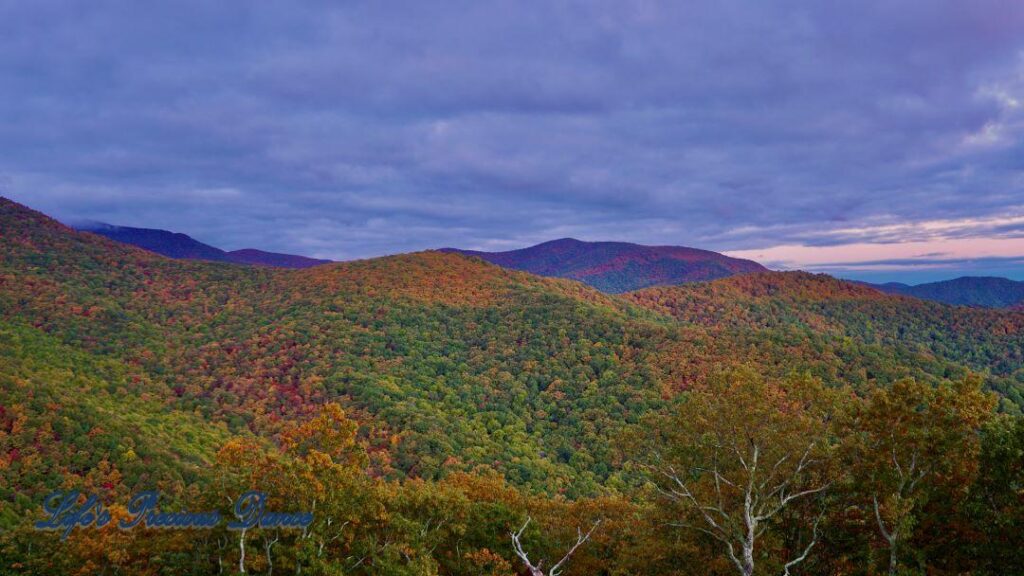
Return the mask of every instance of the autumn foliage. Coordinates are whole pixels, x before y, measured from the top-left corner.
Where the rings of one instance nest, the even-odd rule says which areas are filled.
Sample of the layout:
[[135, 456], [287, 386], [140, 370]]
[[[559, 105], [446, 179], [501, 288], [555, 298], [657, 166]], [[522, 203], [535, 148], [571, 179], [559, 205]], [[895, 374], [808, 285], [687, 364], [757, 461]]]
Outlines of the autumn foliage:
[[[781, 573], [790, 561], [790, 574], [875, 574], [889, 571], [936, 574], [1005, 574], [1020, 566], [1024, 441], [1019, 408], [1024, 404], [1024, 313], [958, 308], [882, 294], [870, 288], [804, 273], [764, 273], [610, 296], [573, 281], [539, 278], [455, 254], [427, 252], [293, 270], [171, 260], [70, 228], [0, 198], [0, 574], [201, 574], [224, 573], [381, 574], [514, 574], [522, 568], [508, 535], [532, 518], [519, 539], [532, 558], [557, 559], [599, 519], [600, 525], [563, 566], [566, 574], [731, 574], [738, 569], [721, 537], [691, 505], [709, 501], [740, 526], [747, 493], [721, 483], [765, 482], [762, 503], [803, 491], [815, 490], [757, 521], [750, 568], [753, 574]], [[116, 515], [136, 491], [158, 489], [168, 510], [215, 508], [229, 514], [229, 501], [251, 488], [265, 490], [276, 509], [312, 509], [316, 519], [307, 531], [77, 530], [62, 544], [55, 534], [31, 530], [49, 491], [76, 489], [99, 495]], [[745, 456], [754, 444], [771, 473], [723, 457], [727, 439]], [[671, 466], [695, 498], [689, 499], [664, 466]]]

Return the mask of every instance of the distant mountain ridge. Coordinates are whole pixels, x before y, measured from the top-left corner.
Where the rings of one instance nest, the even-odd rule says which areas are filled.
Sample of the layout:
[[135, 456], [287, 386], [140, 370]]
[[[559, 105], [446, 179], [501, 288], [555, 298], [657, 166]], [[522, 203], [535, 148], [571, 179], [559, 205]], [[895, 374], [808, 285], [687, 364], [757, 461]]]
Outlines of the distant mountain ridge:
[[1024, 305], [1024, 282], [1016, 281], [1000, 277], [961, 277], [956, 279], [913, 285], [895, 282], [871, 285], [882, 291], [891, 294], [899, 294], [949, 304], [993, 308], [1019, 307]]
[[332, 262], [326, 259], [317, 259], [298, 255], [270, 252], [257, 249], [247, 248], [227, 252], [231, 262], [243, 264], [289, 268], [306, 268]]
[[225, 251], [197, 240], [185, 234], [165, 230], [119, 226], [98, 222], [79, 223], [74, 226], [77, 230], [94, 233], [122, 243], [130, 244], [171, 258], [235, 263], [240, 264], [289, 268], [306, 268], [330, 262], [326, 260], [288, 254], [270, 252], [254, 249], [243, 249], [232, 251]]
[[546, 276], [575, 279], [607, 293], [622, 293], [653, 286], [678, 284], [686, 282], [705, 281], [741, 274], [769, 271], [765, 267], [753, 261], [733, 258], [712, 251], [676, 246], [648, 246], [622, 242], [586, 242], [570, 238], [564, 238], [521, 249], [501, 252], [488, 252], [445, 248], [440, 251], [479, 257], [500, 266]]

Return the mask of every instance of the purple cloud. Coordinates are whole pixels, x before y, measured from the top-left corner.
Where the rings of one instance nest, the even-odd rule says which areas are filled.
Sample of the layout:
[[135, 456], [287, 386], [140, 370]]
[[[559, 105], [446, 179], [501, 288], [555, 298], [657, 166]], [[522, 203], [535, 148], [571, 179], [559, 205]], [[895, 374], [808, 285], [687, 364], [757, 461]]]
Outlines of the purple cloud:
[[[1024, 207], [1024, 4], [1004, 1], [874, 1], [850, 3], [720, 1], [692, 2], [545, 2], [385, 3], [187, 2], [157, 6], [129, 1], [0, 3], [0, 185], [5, 195], [57, 215], [179, 230], [228, 249], [249, 246], [340, 259], [443, 246], [507, 249], [562, 236], [740, 250], [795, 244], [809, 246], [911, 239], [883, 224], [975, 219], [987, 222]], [[969, 234], [1019, 235], [1024, 227], [1015, 223], [979, 227]], [[851, 236], [835, 235], [835, 229], [860, 230]]]

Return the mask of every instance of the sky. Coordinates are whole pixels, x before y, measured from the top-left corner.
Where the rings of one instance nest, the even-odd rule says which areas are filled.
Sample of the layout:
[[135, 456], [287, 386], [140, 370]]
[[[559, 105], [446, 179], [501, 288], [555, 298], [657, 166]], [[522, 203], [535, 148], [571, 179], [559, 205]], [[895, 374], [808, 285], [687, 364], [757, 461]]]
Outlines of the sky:
[[758, 260], [772, 268], [810, 270], [875, 281], [924, 281], [965, 275], [1003, 275], [1024, 280], [1024, 3], [1017, 0], [696, 1], [330, 2], [207, 0], [177, 2], [0, 0], [0, 194], [62, 219], [172, 229], [225, 249], [252, 247], [341, 260], [447, 246], [503, 251], [561, 237], [694, 246]]

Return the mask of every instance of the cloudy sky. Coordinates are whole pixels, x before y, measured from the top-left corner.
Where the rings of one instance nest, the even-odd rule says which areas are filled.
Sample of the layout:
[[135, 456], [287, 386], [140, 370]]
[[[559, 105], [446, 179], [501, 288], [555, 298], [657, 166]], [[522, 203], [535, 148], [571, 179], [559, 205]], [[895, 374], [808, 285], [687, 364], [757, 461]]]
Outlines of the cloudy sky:
[[344, 259], [446, 246], [492, 250], [516, 248], [559, 237], [697, 246], [752, 257], [774, 267], [820, 270], [857, 278], [923, 280], [969, 274], [998, 274], [1024, 279], [1024, 1], [944, 0], [601, 2], [338, 2], [208, 1], [144, 2], [0, 0], [0, 193], [57, 217], [172, 229], [226, 249], [251, 247]]

